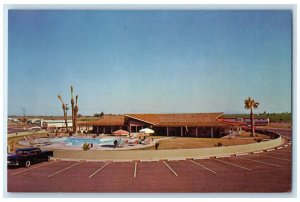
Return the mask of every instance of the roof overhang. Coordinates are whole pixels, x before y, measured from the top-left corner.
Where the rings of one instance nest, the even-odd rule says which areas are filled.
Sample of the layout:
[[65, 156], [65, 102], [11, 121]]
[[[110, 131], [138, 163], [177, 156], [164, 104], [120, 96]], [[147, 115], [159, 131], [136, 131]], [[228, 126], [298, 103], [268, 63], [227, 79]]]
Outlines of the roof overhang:
[[127, 117], [140, 121], [153, 125], [157, 125], [156, 124], [151, 122], [140, 119], [129, 115], [124, 114], [126, 115], [123, 116]]

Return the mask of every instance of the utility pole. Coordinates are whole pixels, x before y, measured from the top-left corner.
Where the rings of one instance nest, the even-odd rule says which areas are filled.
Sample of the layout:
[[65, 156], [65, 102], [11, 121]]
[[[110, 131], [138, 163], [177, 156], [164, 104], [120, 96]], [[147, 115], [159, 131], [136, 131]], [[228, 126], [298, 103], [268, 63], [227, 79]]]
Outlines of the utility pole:
[[26, 108], [22, 108], [23, 116], [24, 118], [26, 115]]

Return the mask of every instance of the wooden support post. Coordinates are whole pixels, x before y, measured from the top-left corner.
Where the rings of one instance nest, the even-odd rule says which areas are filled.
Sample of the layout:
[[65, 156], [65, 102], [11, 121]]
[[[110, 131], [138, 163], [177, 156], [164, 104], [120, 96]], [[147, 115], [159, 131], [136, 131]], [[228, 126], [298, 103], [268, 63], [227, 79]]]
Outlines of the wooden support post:
[[211, 127], [211, 136], [213, 139], [213, 127]]
[[167, 136], [169, 136], [169, 131], [167, 126]]
[[198, 137], [198, 127], [196, 127], [196, 137]]
[[183, 137], [183, 128], [181, 126], [181, 137]]
[[99, 133], [99, 126], [98, 125], [96, 130], [98, 135]]

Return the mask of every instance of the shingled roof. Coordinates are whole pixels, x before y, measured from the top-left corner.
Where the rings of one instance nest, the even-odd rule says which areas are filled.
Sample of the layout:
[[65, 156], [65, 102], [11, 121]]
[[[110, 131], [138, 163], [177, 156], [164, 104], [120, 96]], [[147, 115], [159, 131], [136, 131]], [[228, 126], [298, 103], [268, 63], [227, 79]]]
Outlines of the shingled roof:
[[132, 114], [124, 115], [133, 118], [150, 123], [151, 123], [156, 126], [219, 126], [224, 125], [224, 124], [217, 121], [216, 119], [222, 115], [224, 113], [186, 113], [182, 114]]
[[150, 124], [156, 126], [163, 126], [161, 127], [168, 126], [191, 126], [189, 127], [196, 126], [224, 126], [228, 124], [222, 123], [217, 120], [223, 113], [219, 112], [220, 113], [193, 113], [171, 114], [136, 114], [114, 115], [105, 115], [96, 121], [85, 122], [78, 123], [81, 125], [87, 124], [87, 125], [110, 126], [121, 125], [125, 125], [125, 119], [126, 117], [130, 118]]
[[124, 125], [124, 121], [125, 119], [124, 115], [105, 115], [95, 121], [84, 121], [77, 123], [80, 125], [90, 125], [107, 126], [119, 126]]

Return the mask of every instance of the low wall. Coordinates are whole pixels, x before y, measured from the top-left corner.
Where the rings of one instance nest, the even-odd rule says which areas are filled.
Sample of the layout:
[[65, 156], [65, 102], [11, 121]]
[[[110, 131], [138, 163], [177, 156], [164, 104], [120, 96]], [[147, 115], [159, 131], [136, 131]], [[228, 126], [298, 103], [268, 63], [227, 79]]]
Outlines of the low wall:
[[[242, 145], [231, 146], [217, 147], [208, 148], [190, 149], [162, 150], [158, 150], [120, 151], [100, 151], [102, 150], [94, 151], [78, 151], [54, 150], [54, 157], [56, 158], [86, 160], [100, 160], [107, 161], [111, 160], [115, 161], [138, 160], [157, 160], [176, 159], [199, 158], [221, 156], [231, 155], [258, 151], [265, 150], [276, 147], [282, 145], [284, 141], [280, 135], [272, 133], [275, 139], [267, 141]], [[267, 133], [271, 134], [270, 132]]]
[[22, 132], [8, 133], [8, 138], [13, 137], [17, 137], [30, 135], [45, 134], [49, 133], [49, 132], [45, 130], [42, 130], [38, 131], [26, 131]]

